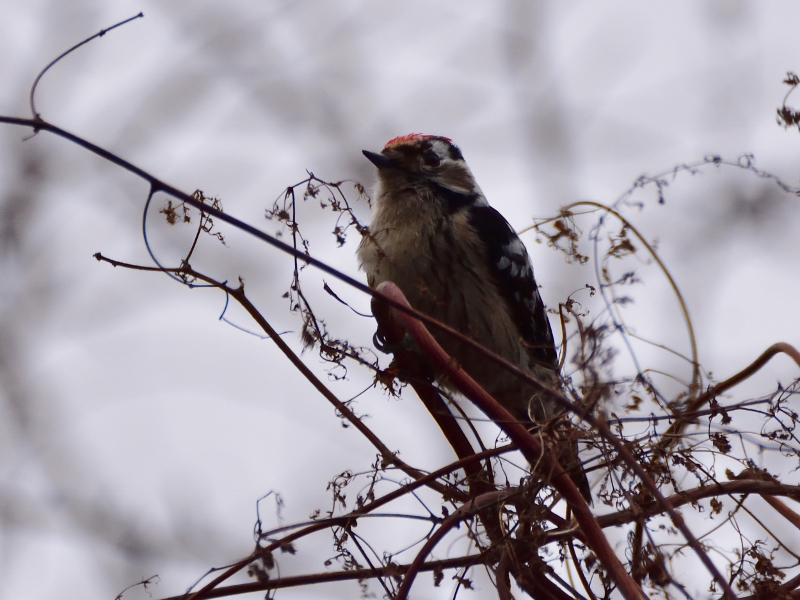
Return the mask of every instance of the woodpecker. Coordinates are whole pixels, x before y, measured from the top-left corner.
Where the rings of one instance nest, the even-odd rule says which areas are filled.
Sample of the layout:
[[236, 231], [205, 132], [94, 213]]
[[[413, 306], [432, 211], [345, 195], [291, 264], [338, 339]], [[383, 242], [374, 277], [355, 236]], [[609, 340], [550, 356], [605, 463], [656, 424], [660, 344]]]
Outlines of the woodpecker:
[[[357, 257], [371, 288], [390, 280], [398, 286], [414, 308], [454, 328], [556, 390], [560, 387], [558, 359], [550, 326], [526, 248], [506, 219], [489, 205], [458, 147], [447, 137], [411, 134], [390, 139], [380, 153], [362, 151], [378, 170], [378, 184], [373, 196], [374, 210], [369, 227], [358, 248]], [[477, 351], [442, 332], [431, 331], [441, 346], [460, 366], [519, 421], [533, 428], [554, 418], [560, 409], [553, 399], [521, 381]], [[570, 444], [559, 450], [562, 462], [586, 499], [590, 500], [589, 486], [577, 457], [577, 446]], [[445, 379], [439, 378], [439, 384], [452, 388]]]

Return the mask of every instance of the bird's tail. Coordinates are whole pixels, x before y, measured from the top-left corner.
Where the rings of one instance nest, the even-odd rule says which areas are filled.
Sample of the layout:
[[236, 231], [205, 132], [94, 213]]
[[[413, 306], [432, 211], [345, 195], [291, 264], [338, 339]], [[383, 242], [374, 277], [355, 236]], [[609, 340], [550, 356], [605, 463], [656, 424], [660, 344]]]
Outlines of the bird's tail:
[[[557, 448], [558, 452], [558, 462], [567, 473], [582, 495], [589, 505], [592, 505], [591, 489], [589, 484], [588, 479], [579, 456], [579, 450], [577, 441], [573, 437], [569, 435], [571, 429], [557, 426], [554, 435], [560, 437]], [[527, 423], [526, 426], [533, 433], [538, 431], [542, 431], [541, 426], [531, 419], [526, 419]]]

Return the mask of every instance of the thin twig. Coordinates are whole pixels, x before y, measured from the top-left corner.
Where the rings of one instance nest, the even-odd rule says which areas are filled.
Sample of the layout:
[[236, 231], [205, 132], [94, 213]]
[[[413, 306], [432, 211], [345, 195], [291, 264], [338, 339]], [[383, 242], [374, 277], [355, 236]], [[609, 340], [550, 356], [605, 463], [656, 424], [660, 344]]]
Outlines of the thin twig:
[[668, 281], [679, 303], [687, 329], [691, 349], [693, 373], [692, 379], [693, 383], [691, 389], [696, 389], [700, 384], [699, 362], [696, 338], [691, 318], [689, 314], [688, 307], [676, 282], [656, 251], [647, 241], [634, 225], [618, 211], [611, 207], [595, 201], [585, 200], [566, 205], [563, 210], [568, 211], [575, 207], [582, 206], [590, 206], [608, 212], [615, 217], [638, 238], [656, 262]]
[[501, 503], [510, 493], [497, 491], [481, 495], [471, 500], [445, 519], [437, 530], [430, 536], [409, 566], [394, 600], [406, 600], [417, 573], [425, 563], [425, 559], [446, 534], [464, 520], [470, 518], [475, 514], [483, 509]]
[[99, 32], [77, 44], [61, 54], [40, 71], [32, 85], [29, 94], [29, 101], [31, 112], [35, 120], [40, 118], [40, 114], [36, 111], [34, 99], [36, 89], [39, 82], [49, 69], [62, 59], [77, 49], [95, 39], [103, 36], [110, 31], [128, 23], [136, 19], [145, 17], [141, 11], [139, 14], [124, 20], [108, 28], [100, 30]]
[[788, 343], [778, 342], [768, 348], [749, 366], [720, 383], [712, 387], [689, 403], [681, 414], [677, 415], [674, 423], [665, 431], [657, 449], [663, 451], [678, 438], [683, 430], [691, 421], [686, 415], [693, 415], [703, 406], [717, 396], [734, 387], [757, 372], [774, 357], [781, 353], [788, 355], [800, 368], [800, 352]]
[[[328, 572], [277, 578], [261, 582], [232, 585], [210, 590], [202, 596], [207, 599], [218, 598], [250, 593], [325, 583], [369, 579], [380, 577], [401, 576], [409, 570], [410, 565], [392, 564], [372, 569], [359, 569]], [[456, 558], [426, 562], [416, 567], [417, 572], [423, 572], [459, 568], [483, 563], [487, 557], [482, 554], [471, 556], [464, 556]], [[186, 594], [178, 596], [168, 597], [162, 600], [187, 600]]]
[[[671, 505], [675, 508], [706, 498], [737, 494], [758, 494], [764, 497], [786, 496], [800, 500], [800, 486], [784, 484], [769, 481], [750, 479], [744, 479], [734, 481], [706, 484], [690, 490], [679, 492], [667, 498]], [[621, 511], [596, 517], [602, 528], [619, 526], [639, 518], [646, 519], [663, 512], [660, 506], [653, 503], [649, 506], [629, 508]]]

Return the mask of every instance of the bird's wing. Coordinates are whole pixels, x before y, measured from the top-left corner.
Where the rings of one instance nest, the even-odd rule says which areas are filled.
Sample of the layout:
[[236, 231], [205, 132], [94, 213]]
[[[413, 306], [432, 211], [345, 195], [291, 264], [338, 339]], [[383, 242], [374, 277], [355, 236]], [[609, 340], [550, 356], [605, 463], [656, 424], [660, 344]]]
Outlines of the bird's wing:
[[482, 241], [487, 253], [487, 259], [499, 290], [506, 301], [523, 340], [528, 347], [531, 356], [538, 362], [557, 371], [558, 360], [550, 324], [534, 277], [533, 268], [526, 248], [511, 226], [499, 212], [490, 206], [478, 206], [473, 208], [470, 215], [470, 223]]

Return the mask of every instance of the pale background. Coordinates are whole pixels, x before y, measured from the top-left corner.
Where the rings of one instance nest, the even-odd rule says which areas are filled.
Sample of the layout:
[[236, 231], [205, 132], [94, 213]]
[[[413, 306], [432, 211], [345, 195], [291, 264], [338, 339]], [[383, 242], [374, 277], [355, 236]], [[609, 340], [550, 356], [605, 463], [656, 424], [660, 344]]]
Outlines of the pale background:
[[[787, 70], [800, 70], [800, 5], [792, 1], [497, 1], [398, 2], [0, 1], [0, 115], [28, 116], [28, 87], [40, 69], [63, 50], [100, 29], [143, 10], [142, 18], [86, 46], [57, 65], [40, 84], [36, 105], [43, 117], [116, 153], [189, 193], [197, 188], [222, 198], [227, 212], [272, 232], [276, 226], [263, 220], [263, 210], [307, 169], [324, 178], [372, 181], [372, 169], [360, 149], [378, 150], [389, 137], [414, 131], [450, 136], [459, 144], [489, 200], [519, 229], [579, 198], [611, 203], [638, 178], [716, 153], [730, 160], [752, 152], [758, 165], [797, 185], [799, 133], [775, 125]], [[110, 599], [126, 586], [158, 572], [155, 598], [180, 593], [212, 566], [222, 565], [250, 552], [256, 500], [273, 489], [283, 495], [283, 522], [299, 521], [331, 503], [325, 482], [344, 469], [366, 470], [375, 452], [353, 429], [343, 429], [328, 404], [315, 395], [270, 344], [217, 321], [225, 300], [218, 292], [185, 289], [163, 275], [131, 272], [96, 263], [92, 253], [148, 264], [140, 230], [145, 184], [61, 139], [3, 125], [0, 138], [0, 597]], [[628, 213], [661, 251], [685, 295], [697, 329], [701, 361], [720, 378], [740, 369], [773, 341], [799, 342], [798, 199], [741, 170], [708, 168], [696, 176], [678, 176], [660, 207], [651, 191], [636, 197], [646, 208]], [[206, 242], [193, 264], [223, 278], [245, 277], [250, 296], [296, 349], [298, 324], [282, 297], [291, 276], [285, 256], [225, 227], [228, 249]], [[358, 400], [357, 411], [373, 415], [367, 423], [408, 461], [431, 469], [446, 463], [450, 455], [410, 396], [397, 403], [374, 391]], [[655, 274], [642, 285], [633, 311], [640, 329], [686, 352], [673, 299]], [[527, 235], [545, 298], [553, 304], [589, 281]], [[310, 204], [304, 212], [313, 253], [355, 276], [354, 233], [341, 251], [332, 243], [330, 214]], [[320, 294], [320, 277], [308, 272], [308, 290], [333, 329], [367, 345], [373, 326]], [[296, 559], [281, 558], [282, 573], [318, 572], [332, 551], [325, 533], [302, 545]], [[153, 242], [164, 262], [177, 261], [188, 235], [152, 221]], [[748, 391], [763, 394], [797, 376], [788, 359], [778, 359]], [[335, 392], [345, 399], [369, 385], [368, 375], [357, 370]], [[437, 590], [422, 576], [415, 598], [446, 598], [454, 589], [449, 579]], [[336, 282], [338, 294], [365, 312], [368, 299]], [[356, 584], [338, 584], [323, 593], [339, 598], [358, 594]], [[322, 590], [286, 591], [280, 597], [317, 598]], [[324, 378], [324, 364], [310, 351], [304, 357]], [[268, 525], [277, 522], [273, 503], [261, 512]], [[247, 317], [235, 311], [230, 317], [248, 327]]]

